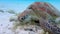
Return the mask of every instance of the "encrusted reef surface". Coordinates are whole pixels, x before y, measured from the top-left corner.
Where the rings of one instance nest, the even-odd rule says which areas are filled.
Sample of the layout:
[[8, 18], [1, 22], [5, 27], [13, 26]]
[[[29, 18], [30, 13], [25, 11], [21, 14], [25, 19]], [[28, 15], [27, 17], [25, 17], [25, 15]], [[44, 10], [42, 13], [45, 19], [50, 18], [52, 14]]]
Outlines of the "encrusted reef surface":
[[[57, 24], [60, 23], [59, 20], [60, 19], [56, 19], [60, 17], [60, 13], [59, 15], [60, 12], [49, 3], [43, 2], [36, 2], [32, 4], [27, 8], [27, 9], [18, 16], [18, 18], [19, 24], [18, 22], [19, 25], [17, 26], [24, 25], [35, 25], [42, 28], [44, 31], [49, 33], [50, 34], [60, 34], [60, 29]], [[35, 31], [30, 28], [24, 30], [26, 30]], [[44, 32], [44, 34], [45, 34], [45, 33]]]

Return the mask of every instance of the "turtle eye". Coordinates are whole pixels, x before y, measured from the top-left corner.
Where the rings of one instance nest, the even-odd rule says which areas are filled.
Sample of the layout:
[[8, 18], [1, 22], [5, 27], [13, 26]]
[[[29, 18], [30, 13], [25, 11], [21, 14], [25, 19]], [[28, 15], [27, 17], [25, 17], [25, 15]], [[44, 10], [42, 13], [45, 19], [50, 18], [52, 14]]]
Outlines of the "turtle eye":
[[24, 20], [23, 16], [21, 19], [22, 20]]
[[20, 19], [22, 20], [26, 19], [28, 15], [24, 16]]
[[18, 20], [21, 21], [23, 20], [23, 17], [19, 17]]
[[17, 19], [19, 19], [20, 22], [21, 20], [21, 22], [27, 18], [28, 18], [28, 15], [26, 15]]

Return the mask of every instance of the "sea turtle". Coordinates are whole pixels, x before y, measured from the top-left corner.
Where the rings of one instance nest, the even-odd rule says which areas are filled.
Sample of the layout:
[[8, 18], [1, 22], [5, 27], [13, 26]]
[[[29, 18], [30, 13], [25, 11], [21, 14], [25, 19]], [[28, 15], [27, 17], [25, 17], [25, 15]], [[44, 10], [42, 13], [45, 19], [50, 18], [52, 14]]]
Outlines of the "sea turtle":
[[[58, 17], [59, 15], [57, 13], [51, 12], [54, 11], [54, 10], [51, 9], [51, 7], [48, 4], [45, 4], [46, 6], [44, 6], [44, 3], [41, 4], [40, 2], [38, 2], [36, 4], [31, 5], [30, 7], [27, 8], [25, 11], [21, 13], [21, 14], [18, 16], [18, 19], [20, 22], [28, 23], [34, 21], [34, 23], [39, 26], [47, 32], [48, 30], [49, 34], [60, 34], [60, 28], [59, 27], [57, 27], [57, 25], [53, 21], [49, 21], [50, 19], [53, 19], [52, 16], [55, 16]], [[44, 8], [42, 8], [42, 5]], [[38, 6], [36, 4], [38, 4]], [[47, 11], [48, 8], [48, 11]], [[38, 6], [40, 6], [38, 7]], [[46, 7], [46, 6], [48, 6]], [[41, 7], [39, 8], [39, 7]], [[44, 9], [45, 8], [45, 9]]]

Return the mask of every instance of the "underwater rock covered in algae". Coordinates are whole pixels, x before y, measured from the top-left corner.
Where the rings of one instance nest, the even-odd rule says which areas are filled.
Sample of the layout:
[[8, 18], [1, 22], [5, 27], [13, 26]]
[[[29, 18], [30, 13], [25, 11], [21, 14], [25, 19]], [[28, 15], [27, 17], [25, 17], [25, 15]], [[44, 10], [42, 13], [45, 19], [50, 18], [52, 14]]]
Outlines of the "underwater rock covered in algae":
[[[28, 25], [26, 26], [31, 25], [36, 25], [42, 28], [44, 31], [49, 33], [50, 34], [60, 34], [60, 28], [56, 25], [59, 23], [56, 22], [56, 18], [60, 17], [60, 13], [59, 15], [60, 12], [50, 4], [45, 2], [36, 2], [32, 4], [27, 8], [27, 9], [18, 16], [18, 20], [19, 20], [18, 26], [23, 25]], [[26, 30], [27, 30], [27, 29], [26, 28]]]

